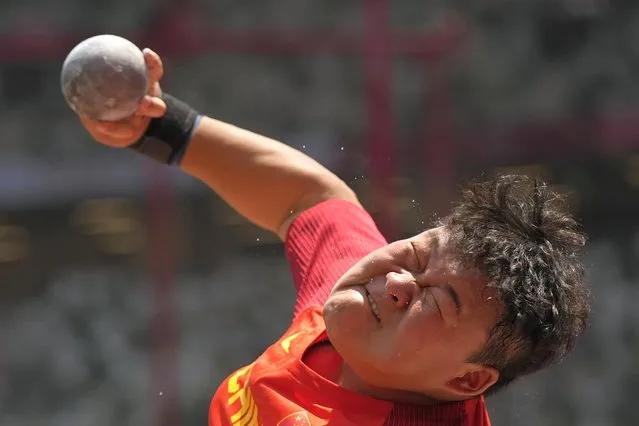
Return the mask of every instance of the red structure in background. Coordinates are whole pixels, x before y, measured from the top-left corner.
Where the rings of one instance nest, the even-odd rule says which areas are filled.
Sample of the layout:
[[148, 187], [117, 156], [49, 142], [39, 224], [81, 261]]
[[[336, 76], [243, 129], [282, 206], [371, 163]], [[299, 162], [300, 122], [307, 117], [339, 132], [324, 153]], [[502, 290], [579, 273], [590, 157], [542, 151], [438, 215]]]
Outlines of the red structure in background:
[[152, 385], [156, 402], [156, 418], [158, 426], [172, 426], [180, 424], [178, 353], [179, 343], [179, 326], [174, 304], [178, 296], [174, 278], [178, 268], [178, 256], [175, 251], [176, 237], [177, 206], [175, 204], [171, 179], [166, 170], [161, 165], [151, 164], [149, 170], [149, 184], [146, 203], [147, 227], [148, 264], [151, 293], [155, 309], [150, 324], [151, 341], [153, 346], [153, 357], [151, 361]]
[[[393, 179], [396, 175], [397, 143], [391, 100], [392, 61], [397, 55], [410, 56], [427, 64], [442, 64], [444, 58], [462, 42], [466, 29], [460, 21], [452, 21], [440, 33], [430, 34], [390, 29], [388, 0], [363, 0], [364, 31], [242, 31], [211, 29], [202, 30], [193, 24], [196, 10], [188, 7], [185, 1], [175, 0], [176, 7], [169, 7], [150, 30], [140, 33], [121, 35], [144, 45], [157, 46], [163, 56], [176, 58], [215, 52], [306, 55], [325, 53], [359, 55], [364, 58], [368, 117], [364, 155], [370, 159], [368, 174], [370, 184], [372, 208], [377, 212], [380, 228], [390, 239], [396, 235], [397, 218], [394, 200], [397, 194]], [[173, 251], [175, 218], [171, 185], [160, 169], [152, 168], [148, 194], [149, 220], [149, 275], [152, 281], [155, 310], [151, 326], [153, 346], [153, 384], [157, 399], [157, 421], [160, 426], [174, 426], [180, 424], [177, 360], [178, 336], [173, 303], [175, 299], [174, 279], [176, 255]], [[437, 65], [433, 78], [436, 93], [429, 108], [432, 119], [426, 118], [428, 136], [423, 142], [427, 182], [432, 182], [428, 193], [435, 202], [446, 202], [448, 194], [441, 192], [450, 187], [454, 161], [446, 87], [445, 68]], [[25, 34], [0, 37], [0, 62], [61, 61], [76, 43], [93, 34]]]

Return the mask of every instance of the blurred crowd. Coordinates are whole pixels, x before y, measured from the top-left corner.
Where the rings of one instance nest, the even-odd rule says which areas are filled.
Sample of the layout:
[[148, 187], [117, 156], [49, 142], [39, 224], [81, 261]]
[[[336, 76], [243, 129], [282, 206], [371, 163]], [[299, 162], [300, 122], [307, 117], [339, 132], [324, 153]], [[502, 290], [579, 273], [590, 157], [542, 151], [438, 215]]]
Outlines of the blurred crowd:
[[[64, 50], [41, 56], [41, 51], [24, 44], [31, 57], [0, 53], [0, 126], [3, 132], [0, 162], [0, 419], [2, 426], [113, 425], [157, 425], [163, 398], [178, 401], [180, 425], [205, 424], [208, 401], [225, 375], [255, 357], [283, 331], [291, 317], [294, 292], [280, 246], [224, 209], [219, 200], [188, 178], [148, 167], [130, 154], [104, 148], [90, 142], [62, 100], [58, 81]], [[515, 168], [539, 172], [570, 194], [592, 240], [586, 259], [593, 296], [592, 327], [567, 363], [520, 382], [489, 400], [495, 426], [638, 426], [633, 397], [639, 390], [639, 294], [638, 258], [639, 162], [636, 158], [639, 110], [639, 4], [630, 0], [432, 1], [390, 1], [389, 20], [394, 28], [430, 34], [444, 32], [451, 21], [467, 28], [463, 42], [435, 64], [409, 57], [397, 57], [392, 63], [392, 100], [400, 186], [393, 202], [407, 219], [399, 233], [410, 233], [430, 219], [429, 196], [421, 191], [421, 163], [415, 153], [433, 108], [445, 108], [453, 128], [455, 178]], [[165, 88], [211, 115], [277, 138], [309, 153], [363, 191], [368, 191], [366, 60], [355, 55], [219, 52], [203, 51], [185, 56], [165, 47], [173, 32], [223, 29], [236, 31], [285, 30], [293, 39], [297, 31], [365, 31], [364, 2], [291, 0], [235, 2], [225, 0], [176, 2], [176, 7], [158, 0], [101, 2], [1, 0], [0, 5], [0, 47], [38, 37], [56, 47], [66, 37], [100, 34], [156, 34], [148, 43], [166, 60]], [[143, 240], [151, 225], [143, 217], [150, 195], [146, 190], [160, 176], [176, 191], [159, 200], [175, 208], [175, 230], [172, 320], [177, 327], [174, 359], [159, 364], [179, 377], [175, 390], [157, 387], [156, 346], [163, 341], [151, 332], [157, 309], [152, 249]], [[86, 207], [86, 200], [114, 196], [132, 200], [138, 215], [111, 210], [99, 214]], [[430, 104], [445, 86], [446, 102]]]

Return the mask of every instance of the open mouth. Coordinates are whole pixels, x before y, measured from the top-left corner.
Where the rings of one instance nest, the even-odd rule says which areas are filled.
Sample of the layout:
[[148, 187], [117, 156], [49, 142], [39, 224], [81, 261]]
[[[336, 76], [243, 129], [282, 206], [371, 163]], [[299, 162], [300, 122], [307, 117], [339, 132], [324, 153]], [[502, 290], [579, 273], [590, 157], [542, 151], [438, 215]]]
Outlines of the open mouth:
[[371, 295], [365, 287], [365, 289], [366, 297], [368, 301], [372, 311], [373, 315], [376, 319], [378, 323], [381, 322], [381, 321], [378, 308], [376, 304]]

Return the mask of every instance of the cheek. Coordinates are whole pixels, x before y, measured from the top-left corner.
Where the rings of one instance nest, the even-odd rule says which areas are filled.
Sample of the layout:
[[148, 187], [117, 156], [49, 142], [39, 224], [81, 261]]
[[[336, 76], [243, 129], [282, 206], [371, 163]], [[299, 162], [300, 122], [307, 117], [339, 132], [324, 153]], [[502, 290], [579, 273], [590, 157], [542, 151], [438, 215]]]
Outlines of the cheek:
[[440, 348], [443, 340], [440, 324], [434, 316], [423, 311], [418, 313], [410, 312], [404, 315], [394, 324], [375, 331], [373, 335], [374, 344], [371, 349], [374, 353], [374, 358], [385, 365], [392, 366], [394, 370], [412, 369], [413, 360], [421, 360], [428, 359], [434, 355], [433, 348]]
[[467, 359], [467, 353], [468, 342], [462, 330], [444, 323], [438, 312], [426, 307], [417, 315], [409, 315], [398, 327], [395, 338], [395, 354], [398, 358], [402, 358], [415, 369], [441, 368], [445, 365], [457, 365]]
[[423, 383], [442, 381], [456, 372], [462, 359], [454, 354], [455, 346], [442, 330], [442, 326], [433, 318], [421, 318], [417, 321], [404, 322], [391, 332], [375, 334], [374, 354], [371, 358], [377, 370], [393, 377], [401, 378], [404, 383], [413, 383], [412, 381]]
[[398, 329], [398, 345], [401, 347], [418, 354], [430, 354], [442, 347], [446, 339], [444, 328], [440, 317], [434, 313], [423, 312], [421, 315], [411, 316], [405, 318], [400, 325]]

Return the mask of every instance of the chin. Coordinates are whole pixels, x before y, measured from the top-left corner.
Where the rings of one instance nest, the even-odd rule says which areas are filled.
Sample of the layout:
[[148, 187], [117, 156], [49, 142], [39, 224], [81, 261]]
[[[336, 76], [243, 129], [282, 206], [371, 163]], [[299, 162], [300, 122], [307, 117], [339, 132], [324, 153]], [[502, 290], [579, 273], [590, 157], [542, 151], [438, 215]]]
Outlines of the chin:
[[334, 339], [341, 340], [343, 336], [352, 335], [357, 332], [359, 320], [357, 322], [356, 307], [354, 301], [342, 291], [331, 293], [324, 305], [323, 310], [323, 316], [327, 332], [331, 341]]
[[371, 320], [362, 314], [368, 312], [363, 312], [361, 305], [355, 303], [344, 294], [338, 293], [329, 297], [324, 306], [323, 314], [328, 338], [334, 348], [346, 363], [360, 376], [368, 380], [380, 376], [375, 371], [375, 363], [371, 361], [370, 345], [375, 336], [371, 335], [374, 331], [370, 324]]
[[368, 332], [362, 314], [361, 303], [358, 303], [355, 296], [351, 294], [354, 290], [346, 289], [330, 295], [323, 307], [323, 317], [325, 324], [328, 337], [335, 348], [343, 357], [342, 352], [350, 352], [357, 349]]

